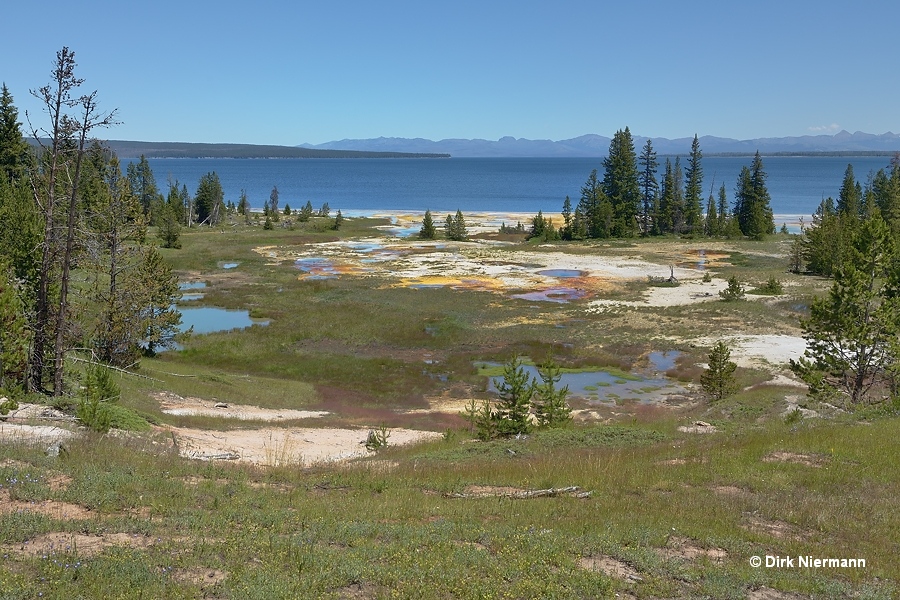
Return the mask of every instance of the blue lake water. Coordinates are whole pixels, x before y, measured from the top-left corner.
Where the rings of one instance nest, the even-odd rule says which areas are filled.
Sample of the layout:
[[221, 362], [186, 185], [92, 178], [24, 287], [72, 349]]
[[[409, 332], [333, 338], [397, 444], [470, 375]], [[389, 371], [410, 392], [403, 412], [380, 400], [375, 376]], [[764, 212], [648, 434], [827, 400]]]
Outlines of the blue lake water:
[[[327, 201], [333, 212], [338, 209], [351, 216], [354, 212], [387, 210], [451, 212], [458, 208], [466, 212], [559, 212], [567, 195], [577, 204], [581, 188], [593, 168], [603, 171], [601, 158], [453, 158], [449, 159], [149, 159], [158, 185], [164, 191], [168, 180], [179, 180], [193, 194], [202, 175], [214, 171], [218, 173], [227, 201], [238, 201], [242, 189], [246, 190], [251, 205], [258, 210], [269, 197], [274, 185], [278, 187], [281, 207], [299, 208], [309, 200], [316, 209]], [[824, 196], [836, 197], [847, 165], [853, 164], [856, 178], [864, 183], [870, 173], [889, 166], [889, 157], [830, 157], [763, 157], [774, 214], [779, 215], [811, 215]], [[713, 157], [702, 158], [704, 196], [724, 183], [731, 202], [741, 167], [751, 165], [751, 157]]]
[[241, 329], [255, 325], [266, 325], [270, 322], [265, 319], [252, 319], [247, 310], [235, 310], [212, 307], [203, 307], [187, 308], [178, 306], [182, 316], [181, 330], [185, 331], [193, 326], [193, 334], [204, 334], [235, 329]]

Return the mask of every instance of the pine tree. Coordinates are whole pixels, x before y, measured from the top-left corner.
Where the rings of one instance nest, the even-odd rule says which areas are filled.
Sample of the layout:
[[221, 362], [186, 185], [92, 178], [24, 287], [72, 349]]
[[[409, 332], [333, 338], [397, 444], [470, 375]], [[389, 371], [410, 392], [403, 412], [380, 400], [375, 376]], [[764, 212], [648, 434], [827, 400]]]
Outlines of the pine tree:
[[564, 240], [569, 240], [573, 239], [572, 226], [572, 206], [568, 194], [565, 198], [562, 209], [563, 227], [560, 231], [560, 237]]
[[672, 201], [673, 209], [672, 213], [673, 217], [673, 232], [679, 235], [685, 233], [685, 208], [684, 203], [683, 174], [680, 161], [680, 157], [676, 156], [673, 169], [673, 188]]
[[465, 241], [468, 237], [468, 233], [463, 213], [458, 209], [455, 216], [448, 215], [445, 224], [445, 231], [448, 239], [455, 241]]
[[431, 212], [428, 208], [424, 215], [421, 228], [418, 235], [420, 239], [426, 239], [430, 240], [435, 238], [436, 231]]
[[659, 210], [658, 218], [654, 224], [655, 234], [666, 234], [675, 232], [676, 213], [675, 180], [671, 162], [667, 157], [666, 161], [662, 185], [659, 202]]
[[874, 177], [872, 186], [875, 197], [875, 202], [883, 218], [891, 229], [895, 236], [900, 235], [900, 152], [894, 156], [891, 162], [890, 175], [886, 174], [883, 169], [878, 171]]
[[307, 202], [301, 209], [298, 215], [298, 221], [303, 222], [307, 222], [314, 216], [314, 211], [312, 206], [311, 201], [307, 201]]
[[237, 213], [245, 217], [249, 215], [250, 211], [250, 204], [245, 189], [241, 189], [239, 200], [237, 207]]
[[340, 209], [338, 209], [335, 218], [332, 228], [334, 230], [339, 230], [343, 223], [344, 218]]
[[519, 357], [515, 356], [504, 365], [504, 375], [502, 380], [493, 380], [498, 390], [499, 398], [495, 415], [498, 432], [502, 435], [516, 435], [530, 432], [531, 426], [529, 416], [531, 408], [531, 402], [535, 384], [524, 367]]
[[693, 141], [686, 171], [684, 210], [684, 221], [685, 231], [690, 233], [699, 232], [702, 228], [702, 210], [701, 206], [702, 196], [702, 167], [701, 163], [702, 153], [699, 146], [698, 136], [695, 134]]
[[713, 401], [719, 401], [736, 391], [737, 387], [734, 377], [734, 373], [736, 369], [736, 363], [730, 361], [730, 350], [722, 340], [714, 345], [708, 356], [708, 367], [701, 376], [701, 386], [710, 396]]
[[637, 159], [631, 134], [628, 127], [615, 133], [611, 141], [608, 156], [603, 160], [604, 172], [602, 189], [611, 206], [612, 212], [612, 227], [609, 235], [619, 237], [632, 237], [638, 230], [637, 217], [640, 211], [641, 195], [637, 166]]
[[44, 225], [38, 207], [34, 201], [30, 184], [25, 178], [17, 182], [11, 182], [0, 176], [0, 257], [5, 256], [12, 270], [13, 277], [22, 284], [22, 294], [30, 307], [37, 295], [40, 279], [41, 255], [34, 250], [43, 246]]
[[28, 145], [24, 139], [21, 128], [21, 124], [18, 120], [18, 112], [13, 102], [13, 98], [4, 82], [0, 91], [0, 176], [4, 177], [7, 182], [13, 183], [21, 181], [24, 176], [26, 167], [30, 162], [30, 154]]
[[85, 267], [92, 287], [88, 299], [97, 310], [83, 311], [89, 314], [96, 312], [95, 324], [91, 327], [91, 348], [101, 361], [121, 367], [130, 366], [140, 356], [140, 344], [144, 334], [139, 312], [143, 304], [144, 284], [137, 275], [140, 269], [142, 241], [145, 237], [144, 214], [138, 198], [133, 195], [128, 181], [122, 174], [118, 160], [113, 156], [102, 168], [103, 189], [99, 190], [89, 217], [90, 235], [87, 241], [89, 261]]
[[719, 294], [723, 301], [735, 301], [743, 299], [745, 295], [745, 290], [738, 280], [736, 276], [732, 275], [728, 280], [728, 284], [727, 288], [719, 292]]
[[640, 169], [639, 183], [641, 190], [642, 204], [641, 219], [641, 231], [643, 235], [649, 235], [652, 228], [652, 211], [659, 194], [659, 185], [656, 178], [656, 171], [658, 167], [657, 155], [652, 146], [652, 141], [648, 138], [639, 159]]
[[724, 182], [719, 189], [717, 205], [717, 225], [718, 235], [731, 235], [730, 228], [730, 218], [728, 208], [727, 192]]
[[[0, 396], [18, 395], [25, 387], [29, 355], [29, 348], [32, 336], [26, 316], [26, 306], [22, 299], [20, 291], [14, 282], [12, 269], [8, 267], [4, 258], [0, 255]], [[4, 407], [0, 406], [0, 414], [5, 414]], [[13, 405], [5, 408], [15, 408]]]
[[876, 401], [895, 388], [900, 350], [900, 263], [898, 259], [896, 242], [882, 218], [876, 217], [864, 222], [854, 234], [849, 249], [850, 255], [834, 276], [834, 281], [827, 297], [815, 299], [810, 307], [810, 318], [800, 320], [808, 346], [803, 358], [791, 363], [791, 368], [809, 384], [811, 395], [831, 399], [836, 394], [843, 394], [851, 405]]
[[273, 186], [273, 188], [270, 194], [269, 203], [269, 207], [270, 213], [275, 221], [277, 221], [279, 217], [279, 212], [278, 208], [279, 202], [279, 192], [277, 186]]
[[560, 388], [556, 387], [561, 379], [560, 369], [550, 355], [538, 369], [541, 383], [535, 385], [533, 402], [535, 416], [540, 426], [557, 427], [567, 424], [571, 421], [571, 411], [566, 402], [569, 390], [567, 385]]
[[126, 169], [127, 176], [132, 192], [136, 197], [142, 208], [144, 215], [151, 215], [151, 218], [156, 219], [152, 214], [152, 210], [156, 208], [161, 199], [152, 170], [145, 156], [141, 155], [138, 163], [129, 163]]
[[716, 200], [711, 190], [707, 203], [704, 231], [707, 236], [713, 237], [717, 237], [720, 233], [718, 228], [719, 222], [716, 206]]
[[765, 235], [775, 233], [774, 219], [770, 204], [770, 196], [765, 183], [767, 176], [764, 170], [762, 160], [758, 151], [757, 151], [750, 168], [743, 167], [738, 180], [734, 213], [738, 220], [742, 234], [754, 239], [758, 239]]
[[194, 202], [196, 207], [196, 221], [201, 224], [205, 223], [211, 226], [219, 223], [224, 205], [224, 195], [220, 181], [216, 172], [210, 172], [200, 178]]
[[603, 187], [597, 176], [598, 172], [595, 168], [589, 176], [581, 191], [581, 198], [576, 209], [575, 230], [575, 237], [600, 238], [607, 238], [612, 236], [614, 211], [611, 203], [604, 192]]
[[181, 248], [180, 236], [181, 232], [181, 228], [178, 217], [171, 205], [167, 203], [162, 208], [161, 214], [158, 218], [158, 236], [162, 242], [164, 248], [176, 249]]
[[328, 202], [324, 202], [318, 213], [318, 216], [323, 217], [329, 217], [330, 213], [330, 208]]
[[856, 219], [863, 215], [862, 192], [860, 185], [855, 179], [852, 164], [848, 164], [845, 173], [839, 193], [837, 205], [837, 212]]
[[803, 231], [802, 242], [802, 253], [803, 259], [807, 264], [807, 269], [810, 273], [827, 277], [831, 276], [840, 269], [848, 253], [850, 242], [853, 232], [859, 224], [855, 217], [837, 213], [833, 199], [829, 197], [822, 201], [812, 217], [812, 224]]
[[174, 305], [174, 300], [179, 294], [177, 278], [155, 247], [149, 246], [142, 249], [142, 259], [137, 274], [139, 278], [142, 302], [137, 317], [141, 325], [144, 336], [145, 352], [149, 355], [153, 355], [159, 347], [171, 347], [181, 323], [181, 315]]

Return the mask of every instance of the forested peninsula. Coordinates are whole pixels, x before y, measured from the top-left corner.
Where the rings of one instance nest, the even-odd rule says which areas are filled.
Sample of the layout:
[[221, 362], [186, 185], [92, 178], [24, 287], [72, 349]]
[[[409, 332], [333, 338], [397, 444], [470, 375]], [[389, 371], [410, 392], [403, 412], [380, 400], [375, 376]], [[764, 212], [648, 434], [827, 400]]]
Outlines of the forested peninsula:
[[222, 143], [155, 142], [109, 140], [104, 142], [120, 159], [129, 159], [143, 156], [147, 158], [450, 158], [450, 154], [432, 153], [382, 152], [366, 151], [334, 150], [314, 149], [287, 146]]

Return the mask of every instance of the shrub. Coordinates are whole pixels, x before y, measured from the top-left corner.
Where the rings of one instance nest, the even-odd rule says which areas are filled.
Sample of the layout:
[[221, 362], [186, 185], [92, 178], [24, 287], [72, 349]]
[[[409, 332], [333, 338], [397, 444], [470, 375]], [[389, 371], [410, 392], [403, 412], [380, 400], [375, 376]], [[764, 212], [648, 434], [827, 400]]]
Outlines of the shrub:
[[743, 299], [745, 294], [745, 290], [738, 281], [736, 276], [731, 276], [728, 281], [728, 287], [724, 290], [720, 291], [719, 294], [723, 301], [735, 301]]
[[78, 404], [76, 408], [76, 417], [86, 426], [96, 431], [107, 432], [111, 425], [111, 413], [107, 408], [112, 404], [118, 401], [120, 391], [118, 387], [112, 380], [108, 369], [102, 365], [92, 364], [86, 370]]

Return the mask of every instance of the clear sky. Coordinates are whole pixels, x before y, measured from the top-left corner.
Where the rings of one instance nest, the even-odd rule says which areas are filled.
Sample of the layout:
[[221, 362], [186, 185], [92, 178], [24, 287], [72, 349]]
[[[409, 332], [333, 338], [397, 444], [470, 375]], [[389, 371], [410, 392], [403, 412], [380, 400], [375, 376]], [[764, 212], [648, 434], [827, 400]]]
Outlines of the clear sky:
[[141, 2], [8, 1], [0, 10], [4, 23], [0, 44], [0, 79], [8, 85], [24, 122], [26, 108], [36, 124], [47, 121], [28, 91], [48, 83], [55, 53], [65, 45], [74, 51], [85, 92], [97, 90], [102, 108], [118, 108], [121, 123], [102, 137], [150, 141], [228, 142], [290, 145], [372, 137], [565, 139], [592, 132], [608, 136], [627, 125], [635, 135], [674, 138], [705, 134], [742, 139], [851, 131], [900, 132], [900, 78], [898, 71], [900, 4], [897, 0], [657, 1], [477, 0], [255, 1], [157, 0]]

